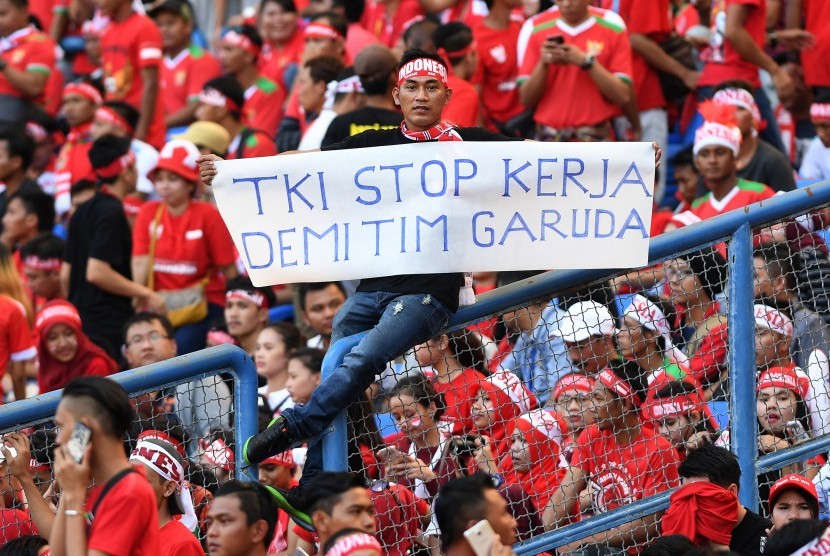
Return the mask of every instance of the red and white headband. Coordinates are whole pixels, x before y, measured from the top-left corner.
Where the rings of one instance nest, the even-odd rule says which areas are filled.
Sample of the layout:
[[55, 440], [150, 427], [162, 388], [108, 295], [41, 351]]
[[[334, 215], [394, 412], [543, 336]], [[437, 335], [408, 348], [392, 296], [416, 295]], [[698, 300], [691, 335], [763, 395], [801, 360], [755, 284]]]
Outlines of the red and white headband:
[[430, 58], [417, 58], [406, 63], [399, 69], [398, 76], [398, 88], [407, 80], [419, 77], [427, 77], [434, 78], [442, 82], [446, 86], [448, 85], [447, 78], [447, 68], [439, 62]]
[[82, 83], [70, 83], [64, 88], [63, 95], [64, 100], [69, 95], [73, 94], [81, 96], [89, 100], [97, 105], [103, 104], [103, 100], [102, 96], [98, 90], [90, 84], [81, 82]]
[[102, 179], [109, 179], [114, 178], [120, 174], [127, 168], [131, 166], [135, 163], [135, 154], [131, 151], [130, 151], [115, 160], [108, 165], [101, 168], [95, 168], [94, 171], [97, 176]]
[[260, 465], [267, 464], [272, 464], [281, 466], [291, 468], [295, 467], [296, 463], [294, 459], [292, 450], [288, 450], [286, 451], [272, 456], [262, 461]]
[[234, 455], [232, 451], [220, 437], [209, 443], [203, 439], [199, 441], [200, 446], [203, 450], [205, 458], [213, 465], [230, 472], [234, 466]]
[[594, 381], [588, 376], [577, 373], [573, 373], [565, 376], [558, 381], [555, 386], [552, 393], [552, 398], [557, 401], [567, 390], [574, 390], [586, 393], [589, 393], [593, 391]]
[[51, 471], [51, 466], [47, 463], [43, 463], [39, 462], [36, 458], [32, 457], [30, 460], [29, 465], [30, 470], [35, 471], [44, 471], [46, 472]]
[[632, 299], [632, 303], [624, 310], [624, 317], [629, 317], [635, 320], [641, 325], [662, 335], [668, 335], [670, 331], [668, 323], [661, 309], [650, 300], [641, 295], [637, 294]]
[[742, 138], [740, 130], [736, 127], [727, 126], [720, 123], [707, 121], [696, 131], [693, 149], [693, 152], [696, 156], [702, 148], [710, 146], [722, 146], [731, 150], [736, 157], [739, 152]]
[[40, 270], [47, 271], [60, 270], [62, 265], [62, 260], [59, 258], [52, 258], [42, 259], [35, 255], [30, 255], [24, 258], [23, 263], [24, 268], [27, 268], [33, 270]]
[[35, 328], [40, 329], [49, 322], [54, 320], [69, 321], [81, 326], [81, 318], [77, 310], [67, 302], [63, 302], [53, 306], [47, 307], [39, 312], [35, 324]]
[[366, 533], [356, 532], [344, 536], [338, 539], [326, 553], [326, 556], [347, 556], [362, 551], [374, 551], [379, 555], [383, 554], [381, 545], [375, 537]]
[[222, 35], [222, 42], [232, 46], [240, 48], [256, 56], [260, 53], [260, 47], [255, 44], [250, 38], [243, 34], [231, 28]]
[[649, 419], [656, 420], [671, 416], [686, 415], [695, 410], [700, 411], [700, 398], [695, 394], [683, 394], [665, 398], [659, 398], [652, 401], [645, 412], [644, 412]]
[[797, 393], [803, 400], [808, 395], [810, 385], [808, 376], [800, 377], [795, 370], [781, 367], [774, 367], [763, 373], [759, 376], [756, 392], [760, 391], [767, 388], [777, 388], [791, 391]]
[[758, 327], [768, 329], [788, 337], [793, 337], [793, 325], [791, 320], [781, 312], [766, 305], [761, 304], [757, 304], [753, 306], [755, 326]]
[[752, 94], [744, 89], [736, 88], [729, 88], [718, 91], [713, 95], [712, 100], [717, 103], [726, 104], [746, 109], [751, 113], [753, 118], [756, 123], [760, 123], [762, 120], [759, 109]]
[[437, 53], [445, 60], [449, 62], [450, 58], [460, 58], [477, 49], [477, 42], [473, 39], [467, 46], [457, 50], [449, 50], [442, 48], [437, 49]]
[[311, 23], [304, 29], [304, 38], [326, 38], [334, 40], [342, 39], [344, 38], [337, 29], [330, 25], [324, 23], [314, 22], [316, 23]]
[[601, 384], [618, 395], [621, 398], [631, 397], [635, 406], [639, 407], [643, 404], [640, 396], [634, 391], [628, 383], [616, 375], [611, 369], [606, 367], [599, 373], [598, 378]]
[[208, 88], [200, 92], [198, 96], [198, 101], [207, 105], [222, 108], [226, 108], [232, 111], [238, 111], [241, 107], [231, 99], [216, 89]]
[[184, 446], [179, 440], [165, 432], [154, 429], [148, 429], [137, 435], [137, 440], [152, 439], [161, 440], [168, 443], [173, 446], [182, 457], [186, 457]]
[[113, 109], [107, 106], [101, 106], [96, 110], [94, 118], [104, 122], [109, 123], [121, 128], [132, 136], [134, 130], [130, 123]]
[[559, 445], [562, 440], [562, 430], [558, 421], [547, 409], [536, 409], [524, 414], [519, 417], [519, 419], [529, 424], [544, 437], [553, 440]]
[[511, 372], [506, 370], [501, 370], [484, 379], [488, 382], [495, 388], [507, 394], [512, 403], [516, 405], [520, 413], [525, 413], [529, 411], [532, 403], [528, 393], [518, 376]]
[[810, 110], [810, 117], [812, 121], [821, 122], [830, 122], [830, 103], [812, 103]]
[[268, 308], [268, 302], [266, 296], [259, 292], [239, 289], [229, 290], [226, 294], [226, 300], [237, 299], [241, 299], [246, 300], [262, 308]]
[[158, 444], [150, 442], [146, 440], [138, 440], [136, 447], [132, 452], [129, 459], [135, 461], [145, 464], [166, 480], [172, 480], [180, 487], [185, 477], [183, 465], [170, 453]]

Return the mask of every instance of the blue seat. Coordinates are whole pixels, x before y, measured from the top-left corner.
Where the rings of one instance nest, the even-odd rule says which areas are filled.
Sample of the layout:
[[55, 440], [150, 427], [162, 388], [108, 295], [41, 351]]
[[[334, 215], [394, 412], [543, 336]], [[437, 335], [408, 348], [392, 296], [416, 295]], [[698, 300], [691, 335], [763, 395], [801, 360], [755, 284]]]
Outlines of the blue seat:
[[729, 424], [729, 406], [727, 401], [709, 401], [708, 405], [717, 422], [720, 429], [723, 430], [727, 428]]

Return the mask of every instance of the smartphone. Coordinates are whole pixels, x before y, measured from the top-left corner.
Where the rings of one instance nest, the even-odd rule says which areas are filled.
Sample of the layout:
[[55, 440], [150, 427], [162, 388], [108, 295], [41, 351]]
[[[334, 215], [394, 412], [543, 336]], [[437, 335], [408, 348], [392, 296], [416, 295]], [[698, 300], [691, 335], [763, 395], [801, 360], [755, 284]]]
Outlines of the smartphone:
[[90, 428], [79, 421], [76, 425], [66, 446], [68, 453], [76, 463], [82, 463], [86, 448], [90, 441], [92, 432]]
[[298, 546], [292, 554], [292, 556], [309, 556], [309, 554], [299, 547]]
[[791, 420], [786, 423], [785, 427], [789, 433], [792, 443], [797, 443], [809, 439], [809, 435], [799, 420]]
[[550, 43], [560, 45], [564, 44], [564, 37], [560, 35], [555, 35], [557, 36], [553, 36], [547, 37], [546, 41]]
[[493, 543], [496, 538], [496, 534], [486, 519], [478, 522], [463, 533], [476, 556], [489, 556], [492, 548]]
[[389, 461], [403, 457], [403, 453], [395, 447], [386, 447], [377, 451], [377, 456], [381, 461], [385, 462]]

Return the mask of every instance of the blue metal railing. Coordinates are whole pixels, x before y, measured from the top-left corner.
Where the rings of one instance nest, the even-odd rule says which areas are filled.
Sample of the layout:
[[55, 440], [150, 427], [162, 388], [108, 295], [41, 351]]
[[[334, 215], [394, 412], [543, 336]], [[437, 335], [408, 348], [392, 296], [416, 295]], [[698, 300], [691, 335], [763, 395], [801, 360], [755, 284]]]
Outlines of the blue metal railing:
[[[257, 373], [252, 360], [243, 350], [235, 346], [223, 345], [116, 374], [109, 377], [121, 384], [132, 396], [211, 376], [221, 372], [229, 373], [234, 379], [234, 427], [237, 441], [256, 435], [258, 426], [257, 403]], [[0, 406], [0, 433], [52, 419], [63, 391], [58, 390], [6, 405]], [[241, 479], [256, 479], [257, 472], [250, 473], [240, 456], [236, 461], [236, 476]]]
[[[830, 181], [825, 181], [653, 238], [650, 243], [649, 265], [725, 240], [729, 240], [729, 329], [730, 409], [731, 450], [736, 453], [741, 466], [740, 502], [745, 506], [758, 507], [757, 474], [830, 450], [830, 435], [757, 459], [757, 423], [755, 403], [755, 363], [752, 309], [753, 301], [752, 228], [768, 225], [830, 203]], [[525, 306], [531, 301], [556, 296], [607, 280], [617, 275], [619, 271], [596, 269], [553, 271], [483, 294], [475, 305], [463, 308], [454, 315], [446, 331], [455, 330], [510, 310]], [[669, 493], [662, 493], [607, 513], [540, 535], [514, 548], [518, 554], [536, 554], [664, 509], [668, 506]], [[329, 469], [346, 469], [345, 415], [341, 415], [327, 430], [327, 438], [324, 442], [324, 468]], [[324, 362], [323, 376], [333, 371], [359, 338], [349, 337], [338, 342]]]

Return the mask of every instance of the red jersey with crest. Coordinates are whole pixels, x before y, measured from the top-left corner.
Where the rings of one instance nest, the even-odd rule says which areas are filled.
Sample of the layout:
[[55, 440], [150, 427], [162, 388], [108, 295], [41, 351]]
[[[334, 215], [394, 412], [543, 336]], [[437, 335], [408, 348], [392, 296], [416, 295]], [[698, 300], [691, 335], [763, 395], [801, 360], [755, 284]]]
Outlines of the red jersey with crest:
[[629, 445], [618, 445], [612, 430], [600, 430], [597, 425], [592, 425], [580, 434], [571, 464], [584, 472], [589, 483], [595, 513], [604, 513], [679, 485], [678, 465], [679, 461], [677, 452], [668, 441], [650, 428], [640, 427], [640, 435]]
[[407, 25], [412, 23], [416, 17], [423, 16], [424, 12], [418, 0], [401, 0], [393, 14], [389, 15], [387, 11], [387, 2], [380, 0], [367, 0], [361, 21], [362, 26], [377, 37], [381, 43], [389, 47], [394, 47], [404, 32]]
[[286, 97], [285, 88], [265, 76], [260, 76], [255, 83], [245, 91], [245, 100], [241, 120], [242, 124], [257, 129], [262, 130], [272, 135], [276, 134], [283, 116]]
[[775, 191], [763, 184], [739, 178], [736, 185], [724, 198], [719, 201], [715, 199], [711, 192], [693, 201], [691, 211], [702, 219], [710, 218], [769, 198], [775, 195]]
[[[0, 378], [4, 375], [10, 361], [16, 362], [29, 360], [36, 356], [36, 350], [23, 306], [17, 301], [5, 295], [0, 295]], [[2, 394], [2, 388], [0, 388], [0, 394]]]
[[88, 154], [93, 142], [90, 132], [91, 124], [87, 123], [70, 130], [66, 141], [60, 149], [56, 162], [55, 205], [56, 211], [61, 215], [67, 213], [71, 207], [70, 191], [72, 185], [81, 179], [88, 178], [96, 181]]
[[[584, 52], [595, 54], [597, 61], [613, 74], [624, 81], [631, 82], [632, 70], [631, 50], [625, 24], [616, 13], [598, 8], [589, 7], [590, 18], [576, 27], [571, 27], [561, 17], [559, 9], [555, 7], [526, 22], [531, 28], [519, 73], [519, 81], [527, 79], [533, 72], [541, 57], [541, 47], [548, 37], [561, 36], [566, 44], [574, 44]], [[534, 119], [540, 124], [559, 129], [604, 123], [619, 113], [619, 107], [604, 97], [587, 72], [576, 65], [551, 65], [547, 69], [545, 92], [536, 107]], [[563, 95], [569, 95], [569, 102], [562, 102]]]
[[478, 93], [474, 86], [467, 81], [455, 75], [448, 75], [448, 86], [452, 91], [452, 98], [443, 111], [441, 117], [462, 127], [475, 127], [478, 121], [480, 101]]
[[[134, 12], [123, 21], [110, 21], [101, 38], [101, 45], [106, 101], [124, 101], [140, 111], [144, 92], [143, 68], [159, 67], [162, 60], [162, 48], [160, 30], [150, 18]], [[163, 120], [163, 105], [161, 92], [159, 92], [153, 117], [151, 121], [145, 141], [159, 150], [164, 144], [165, 140], [165, 128]]]
[[165, 115], [175, 114], [196, 98], [206, 82], [222, 74], [221, 67], [218, 61], [210, 53], [195, 45], [191, 45], [173, 58], [165, 56], [160, 69], [160, 99]]
[[816, 36], [815, 47], [801, 50], [802, 63], [806, 83], [811, 86], [830, 87], [830, 43], [830, 2], [826, 0], [804, 0], [805, 28]]
[[[28, 26], [0, 39], [0, 59], [5, 60], [8, 65], [20, 71], [32, 72], [50, 76], [56, 64], [56, 45], [50, 37], [31, 26]], [[8, 80], [4, 74], [0, 73], [0, 95], [6, 95], [21, 98], [28, 98], [28, 96], [18, 89]], [[34, 100], [41, 102], [44, 100], [43, 95]]]
[[518, 69], [517, 46], [521, 23], [512, 19], [506, 29], [491, 29], [481, 19], [473, 30], [478, 46], [478, 71], [480, 75], [482, 88], [481, 99], [488, 122], [492, 119], [503, 123], [523, 112], [524, 108], [520, 101], [517, 83]]
[[748, 7], [748, 15], [744, 24], [744, 28], [760, 48], [764, 48], [766, 20], [766, 0], [716, 0], [712, 3], [711, 14], [711, 36], [709, 48], [700, 53], [704, 63], [704, 67], [698, 86], [713, 86], [723, 81], [740, 79], [748, 82], [754, 87], [760, 87], [759, 70], [758, 66], [743, 59], [737, 51], [725, 37], [726, 25], [726, 17], [729, 6], [739, 4]]
[[298, 27], [284, 46], [279, 48], [270, 43], [266, 42], [258, 59], [258, 68], [261, 74], [276, 82], [284, 87], [285, 83], [284, 74], [285, 70], [289, 65], [301, 63], [305, 45], [304, 34], [302, 29]]

